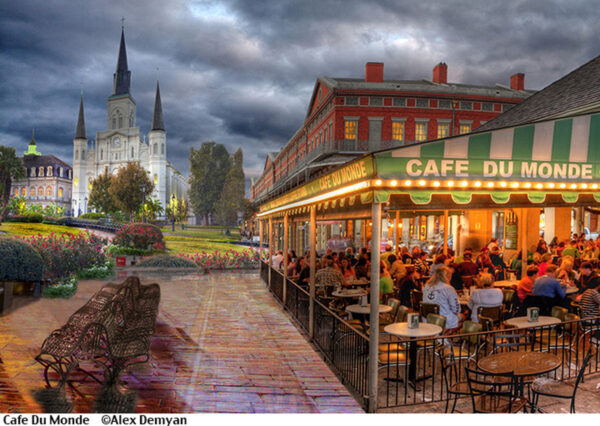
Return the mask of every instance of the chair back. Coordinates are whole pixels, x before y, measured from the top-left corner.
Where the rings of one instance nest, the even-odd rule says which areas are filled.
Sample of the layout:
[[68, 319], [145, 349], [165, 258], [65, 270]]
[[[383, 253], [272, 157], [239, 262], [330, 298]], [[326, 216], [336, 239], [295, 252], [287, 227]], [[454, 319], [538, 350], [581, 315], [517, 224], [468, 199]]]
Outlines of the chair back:
[[506, 329], [501, 333], [497, 333], [493, 335], [493, 346], [492, 353], [512, 351], [527, 350], [531, 345], [531, 335], [522, 330], [516, 329]]
[[418, 311], [420, 307], [420, 303], [422, 302], [422, 298], [423, 296], [422, 291], [412, 289], [410, 293], [411, 306], [414, 311]]
[[429, 313], [426, 318], [427, 322], [428, 323], [437, 325], [441, 327], [443, 332], [445, 330], [446, 322], [446, 318], [445, 316], [433, 313]]
[[394, 319], [394, 322], [406, 322], [407, 320], [407, 316], [409, 312], [409, 308], [401, 304], [398, 308], [396, 316]]
[[494, 325], [498, 325], [502, 321], [503, 317], [503, 305], [488, 307], [480, 306], [477, 313], [482, 316], [488, 318], [492, 320]]
[[532, 307], [538, 307], [540, 310], [540, 315], [549, 315], [551, 306], [551, 299], [543, 296], [528, 294], [525, 298], [521, 307], [523, 315], [525, 315], [527, 311], [527, 308]]
[[509, 289], [502, 289], [503, 297], [503, 303], [507, 305], [511, 304], [513, 303], [513, 299], [515, 294], [515, 290]]
[[561, 322], [565, 320], [565, 316], [568, 312], [568, 309], [564, 308], [560, 306], [553, 306], [551, 310], [551, 316], [560, 320], [561, 320]]
[[594, 348], [590, 347], [583, 361], [579, 371], [577, 377], [576, 381], [574, 385], [573, 397], [575, 397], [579, 383], [582, 381], [586, 370], [590, 362], [591, 358], [593, 354], [593, 349]]
[[[482, 324], [479, 324], [469, 320], [465, 320], [461, 329], [461, 334], [469, 334], [482, 332], [483, 328]], [[462, 340], [470, 344], [477, 344], [479, 339], [477, 335], [473, 335], [471, 336], [467, 336], [461, 337]]]
[[485, 331], [492, 331], [494, 328], [494, 323], [492, 319], [478, 314], [478, 318], [479, 322], [482, 326], [482, 330]]
[[427, 315], [431, 313], [435, 314], [439, 314], [440, 310], [440, 309], [439, 305], [435, 304], [430, 304], [421, 302], [420, 305], [420, 313], [423, 317], [427, 317]]
[[392, 309], [389, 313], [391, 318], [395, 318], [398, 309], [401, 304], [400, 300], [395, 298], [389, 297], [386, 303], [386, 304], [392, 308]]
[[465, 365], [465, 371], [470, 392], [474, 413], [509, 413], [513, 412], [513, 398], [515, 387], [515, 377], [513, 372], [507, 373], [490, 373], [478, 370], [473, 370]]
[[581, 316], [581, 308], [580, 304], [574, 301], [573, 300], [570, 304], [571, 308], [571, 311], [575, 314], [579, 316]]

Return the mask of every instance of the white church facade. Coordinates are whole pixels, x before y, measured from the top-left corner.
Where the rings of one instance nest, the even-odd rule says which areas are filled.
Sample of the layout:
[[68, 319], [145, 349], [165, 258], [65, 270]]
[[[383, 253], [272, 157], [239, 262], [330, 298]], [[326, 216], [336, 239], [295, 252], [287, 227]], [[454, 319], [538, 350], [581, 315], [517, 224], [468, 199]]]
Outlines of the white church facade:
[[88, 141], [85, 128], [83, 97], [81, 98], [78, 121], [73, 145], [73, 180], [72, 205], [73, 215], [78, 216], [89, 211], [88, 204], [92, 181], [98, 176], [107, 172], [113, 174], [130, 162], [138, 162], [148, 173], [155, 186], [152, 198], [159, 201], [164, 209], [170, 204], [174, 195], [177, 200], [187, 199], [187, 180], [167, 160], [167, 140], [162, 111], [159, 86], [157, 81], [152, 127], [148, 135], [147, 141], [140, 138], [140, 128], [136, 126], [136, 103], [130, 92], [131, 73], [128, 69], [124, 34], [122, 30], [117, 68], [114, 74], [113, 93], [108, 97], [106, 130], [96, 132], [95, 142]]

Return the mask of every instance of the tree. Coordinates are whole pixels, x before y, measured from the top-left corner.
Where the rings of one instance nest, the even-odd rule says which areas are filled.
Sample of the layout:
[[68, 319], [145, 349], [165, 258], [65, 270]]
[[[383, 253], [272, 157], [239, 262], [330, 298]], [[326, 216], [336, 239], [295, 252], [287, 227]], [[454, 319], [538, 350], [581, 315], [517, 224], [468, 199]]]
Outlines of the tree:
[[93, 180], [89, 198], [89, 206], [98, 211], [110, 215], [118, 210], [110, 190], [113, 176], [107, 173], [100, 175], [95, 179]]
[[229, 155], [226, 149], [223, 145], [212, 142], [204, 142], [198, 151], [192, 148], [190, 152], [190, 183], [189, 200], [196, 215], [204, 216], [204, 223], [208, 225], [208, 214], [215, 212], [215, 204], [219, 200], [225, 181], [230, 166]]
[[0, 146], [0, 224], [4, 219], [6, 214], [8, 203], [10, 199], [12, 186], [12, 181], [21, 179], [25, 177], [24, 166], [21, 158], [17, 157], [15, 148], [10, 147]]
[[237, 213], [243, 211], [243, 201], [245, 190], [245, 180], [243, 168], [243, 153], [240, 147], [231, 158], [231, 165], [228, 173], [226, 177], [222, 192], [219, 200], [215, 207], [216, 212], [219, 219], [220, 224], [226, 226], [237, 225]]
[[141, 207], [137, 213], [136, 220], [140, 222], [145, 215], [146, 220], [154, 220], [163, 213], [164, 210], [160, 201], [161, 200], [147, 199], [145, 205]]
[[154, 189], [154, 185], [148, 176], [147, 172], [136, 162], [131, 162], [118, 171], [117, 175], [113, 177], [109, 189], [116, 207], [123, 211], [124, 213], [129, 215], [130, 220], [134, 220], [135, 214], [142, 206], [144, 199], [149, 200]]
[[176, 213], [176, 218], [182, 225], [183, 227], [183, 224], [188, 217], [188, 213], [189, 207], [188, 203], [183, 197], [179, 203], [178, 202]]

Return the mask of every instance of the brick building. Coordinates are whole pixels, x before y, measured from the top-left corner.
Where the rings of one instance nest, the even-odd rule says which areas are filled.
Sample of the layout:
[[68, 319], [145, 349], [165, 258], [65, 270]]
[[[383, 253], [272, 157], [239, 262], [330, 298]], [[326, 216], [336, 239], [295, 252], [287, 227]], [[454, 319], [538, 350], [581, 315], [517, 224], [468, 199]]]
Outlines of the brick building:
[[274, 197], [364, 153], [468, 133], [524, 100], [535, 92], [524, 89], [524, 74], [519, 73], [510, 77], [510, 86], [500, 85], [486, 86], [452, 83], [447, 82], [447, 64], [441, 63], [434, 67], [432, 79], [412, 80], [384, 80], [384, 63], [367, 63], [365, 67], [365, 77], [361, 79], [320, 77], [316, 81], [304, 123], [279, 152], [268, 153], [262, 176], [251, 181], [250, 198], [257, 204]]

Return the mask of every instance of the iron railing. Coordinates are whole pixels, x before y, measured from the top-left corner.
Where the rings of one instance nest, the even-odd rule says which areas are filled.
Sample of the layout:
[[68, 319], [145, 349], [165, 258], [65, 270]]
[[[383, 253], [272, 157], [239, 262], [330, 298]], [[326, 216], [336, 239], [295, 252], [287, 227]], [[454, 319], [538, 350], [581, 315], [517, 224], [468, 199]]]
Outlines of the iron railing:
[[306, 290], [288, 278], [286, 284], [286, 295], [285, 306], [292, 317], [305, 333], [309, 333], [309, 323], [310, 295], [307, 290]]
[[[464, 366], [475, 368], [481, 359], [495, 353], [515, 350], [553, 353], [561, 358], [561, 365], [548, 375], [552, 378], [562, 380], [573, 379], [577, 376], [583, 359], [590, 346], [600, 350], [600, 340], [593, 336], [597, 331], [600, 335], [600, 325], [588, 320], [576, 320], [549, 326], [532, 327], [520, 329], [500, 329], [495, 331], [430, 338], [402, 340], [383, 333], [379, 348], [379, 387], [378, 408], [387, 408], [449, 400], [455, 398], [447, 392], [452, 385], [466, 381]], [[598, 350], [596, 349], [586, 374], [598, 372], [600, 365]]]

